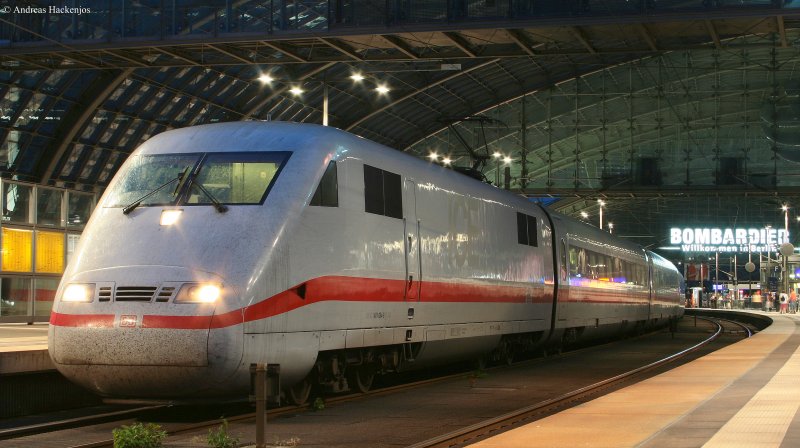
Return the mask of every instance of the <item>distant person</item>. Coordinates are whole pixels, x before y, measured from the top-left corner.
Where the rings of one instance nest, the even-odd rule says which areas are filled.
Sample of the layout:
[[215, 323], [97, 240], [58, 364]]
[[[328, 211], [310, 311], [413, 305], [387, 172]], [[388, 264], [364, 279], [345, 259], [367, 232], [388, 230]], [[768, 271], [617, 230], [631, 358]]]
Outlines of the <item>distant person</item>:
[[756, 290], [753, 294], [751, 300], [752, 307], [756, 309], [761, 309], [762, 307], [762, 297], [760, 291], [761, 290]]
[[779, 295], [780, 309], [780, 314], [787, 314], [788, 312], [789, 297], [788, 296], [785, 292], [781, 292]]
[[790, 312], [792, 313], [796, 313], [797, 311], [797, 294], [795, 290], [796, 289], [792, 289], [790, 294], [789, 297], [789, 304]]

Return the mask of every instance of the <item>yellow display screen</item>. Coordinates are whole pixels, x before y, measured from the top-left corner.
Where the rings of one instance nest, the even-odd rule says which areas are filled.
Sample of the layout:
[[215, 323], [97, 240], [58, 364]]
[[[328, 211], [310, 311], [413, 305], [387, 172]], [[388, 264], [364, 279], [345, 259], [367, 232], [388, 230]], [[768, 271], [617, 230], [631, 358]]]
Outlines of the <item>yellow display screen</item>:
[[32, 272], [32, 244], [33, 240], [32, 235], [32, 231], [6, 228], [2, 228], [2, 270], [14, 272]]
[[64, 234], [57, 232], [50, 232], [38, 231], [36, 235], [36, 271], [40, 273], [62, 273], [64, 268]]

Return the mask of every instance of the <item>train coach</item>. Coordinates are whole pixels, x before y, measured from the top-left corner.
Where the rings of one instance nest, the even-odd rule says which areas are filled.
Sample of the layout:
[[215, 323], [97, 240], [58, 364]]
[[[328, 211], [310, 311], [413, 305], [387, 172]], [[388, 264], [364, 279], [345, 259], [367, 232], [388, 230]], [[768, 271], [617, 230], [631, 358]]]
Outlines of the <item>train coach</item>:
[[127, 159], [97, 205], [58, 289], [50, 321], [49, 354], [64, 376], [109, 399], [167, 401], [216, 400], [247, 396], [251, 363], [279, 363], [287, 400], [304, 403], [314, 385], [333, 391], [369, 390], [375, 375], [470, 359], [512, 360], [521, 351], [658, 327], [682, 315], [682, 277], [671, 263], [650, 251], [490, 185], [336, 129], [316, 125], [273, 122], [233, 122], [167, 131], [148, 140]]

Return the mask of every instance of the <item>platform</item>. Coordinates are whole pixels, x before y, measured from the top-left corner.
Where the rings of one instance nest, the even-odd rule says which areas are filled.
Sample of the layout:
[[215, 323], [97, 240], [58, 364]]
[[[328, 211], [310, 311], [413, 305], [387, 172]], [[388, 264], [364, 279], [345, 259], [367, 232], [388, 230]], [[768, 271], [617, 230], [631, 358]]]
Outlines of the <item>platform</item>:
[[719, 350], [673, 370], [548, 417], [472, 445], [473, 448], [558, 447], [749, 447], [796, 447], [800, 445], [800, 358], [800, 314], [754, 313], [766, 314], [774, 320], [773, 324], [751, 338]]
[[55, 368], [52, 363], [47, 352], [47, 339], [48, 323], [31, 325], [23, 324], [0, 324], [0, 375], [49, 371]]

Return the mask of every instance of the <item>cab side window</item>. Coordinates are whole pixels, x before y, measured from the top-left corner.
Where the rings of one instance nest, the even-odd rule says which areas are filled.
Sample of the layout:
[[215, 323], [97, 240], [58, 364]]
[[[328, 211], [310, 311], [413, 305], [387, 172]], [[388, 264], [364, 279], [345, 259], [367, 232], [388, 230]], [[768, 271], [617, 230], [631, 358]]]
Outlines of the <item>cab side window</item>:
[[312, 198], [310, 204], [312, 206], [338, 207], [338, 183], [336, 163], [335, 161], [331, 161], [328, 165]]
[[364, 171], [365, 199], [365, 212], [401, 219], [403, 216], [402, 203], [402, 189], [401, 176], [397, 174], [364, 164]]

